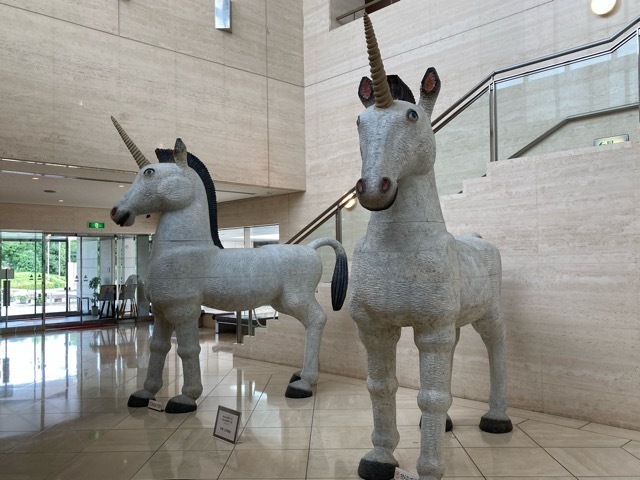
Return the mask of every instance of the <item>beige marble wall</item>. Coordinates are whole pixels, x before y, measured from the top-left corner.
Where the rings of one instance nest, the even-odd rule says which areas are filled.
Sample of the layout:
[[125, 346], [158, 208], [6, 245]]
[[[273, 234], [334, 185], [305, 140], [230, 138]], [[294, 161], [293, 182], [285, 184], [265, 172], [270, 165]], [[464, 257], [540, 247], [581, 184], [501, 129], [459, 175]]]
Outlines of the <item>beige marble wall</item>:
[[111, 124], [110, 115], [117, 117], [146, 155], [152, 157], [154, 147], [170, 147], [179, 135], [211, 170], [215, 180], [246, 185], [269, 186], [299, 191], [305, 189], [302, 6], [301, 2], [241, 0], [233, 1], [233, 33], [218, 31], [213, 26], [213, 1], [139, 0], [44, 1], [0, 1], [0, 17], [4, 22], [0, 34], [0, 153], [1, 157], [134, 171], [135, 167]]
[[[440, 197], [449, 230], [456, 234], [477, 231], [500, 248], [503, 259], [503, 306], [507, 329], [507, 352], [510, 405], [612, 425], [640, 429], [640, 369], [640, 320], [640, 266], [637, 261], [640, 202], [637, 193], [640, 176], [640, 141], [605, 147], [594, 147], [568, 152], [501, 161], [490, 165], [487, 177], [464, 182], [464, 194]], [[329, 315], [322, 342], [321, 371], [363, 378], [366, 374], [365, 354], [347, 310], [337, 313], [330, 310], [328, 284], [323, 284], [316, 295]], [[483, 343], [473, 329], [466, 327], [462, 332], [454, 363], [452, 390], [456, 396], [487, 401], [489, 392], [487, 355]], [[245, 345], [236, 349], [236, 354], [291, 365], [300, 365], [304, 329], [293, 318], [284, 317], [254, 338], [245, 338]], [[410, 329], [404, 329], [398, 349], [398, 376], [401, 386], [418, 387], [417, 352]]]

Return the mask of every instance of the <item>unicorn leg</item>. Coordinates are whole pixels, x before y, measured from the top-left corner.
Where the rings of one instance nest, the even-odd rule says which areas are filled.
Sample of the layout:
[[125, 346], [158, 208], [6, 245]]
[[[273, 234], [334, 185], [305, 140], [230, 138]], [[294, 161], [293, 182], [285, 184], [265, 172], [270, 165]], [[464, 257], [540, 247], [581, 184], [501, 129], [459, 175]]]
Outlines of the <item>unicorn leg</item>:
[[[451, 351], [451, 367], [450, 384], [451, 382], [452, 370], [454, 354], [455, 353], [455, 349], [459, 341], [460, 335], [460, 328], [456, 328], [456, 334], [454, 343], [453, 347]], [[449, 432], [453, 430], [453, 424], [451, 418], [447, 412], [446, 419], [445, 431]], [[421, 416], [419, 424], [420, 428], [422, 425], [422, 416]]]
[[165, 319], [158, 315], [156, 315], [154, 323], [153, 332], [150, 347], [150, 357], [148, 367], [147, 376], [144, 384], [144, 388], [133, 393], [128, 400], [128, 406], [136, 408], [148, 406], [149, 400], [155, 400], [155, 394], [159, 391], [163, 384], [162, 375], [166, 356], [171, 347], [170, 339], [172, 334], [173, 328]]
[[421, 480], [437, 480], [441, 478], [444, 472], [444, 435], [447, 412], [452, 402], [450, 390], [452, 349], [455, 342], [455, 328], [453, 324], [435, 328], [429, 325], [425, 326], [414, 326], [414, 339], [420, 354], [420, 369], [421, 383], [418, 398], [418, 405], [422, 413], [421, 442], [421, 452], [417, 464], [417, 471]]
[[373, 413], [374, 429], [371, 437], [374, 449], [362, 457], [358, 469], [358, 473], [361, 478], [368, 480], [387, 480], [394, 477], [395, 468], [399, 465], [393, 454], [400, 438], [396, 422], [396, 394], [398, 387], [396, 375], [396, 348], [401, 332], [400, 327], [390, 326], [383, 329], [368, 330], [358, 327], [359, 335], [367, 351], [368, 367], [367, 385], [371, 398]]
[[[459, 341], [460, 337], [460, 328], [455, 328], [455, 337], [453, 346], [451, 350], [450, 365], [450, 372], [449, 385], [451, 385], [452, 370], [455, 351], [455, 349]], [[447, 412], [446, 421], [446, 426], [445, 431], [453, 431], [453, 426], [452, 420]]]
[[185, 413], [197, 410], [196, 400], [202, 395], [203, 387], [201, 381], [201, 374], [199, 356], [201, 349], [199, 341], [197, 314], [193, 316], [191, 321], [184, 321], [176, 326], [176, 334], [178, 346], [177, 352], [182, 361], [184, 383], [182, 389], [182, 394], [174, 397], [169, 400], [165, 408], [166, 413]]
[[312, 386], [316, 384], [319, 376], [319, 362], [320, 346], [324, 327], [327, 319], [326, 315], [314, 297], [311, 297], [303, 313], [296, 315], [305, 328], [305, 335], [306, 333], [303, 367], [301, 371], [293, 375], [284, 395], [290, 398], [306, 398], [312, 396]]
[[480, 335], [488, 351], [490, 370], [490, 396], [489, 401], [490, 411], [481, 418], [479, 429], [489, 433], [507, 433], [513, 430], [511, 419], [506, 415], [507, 401], [507, 379], [505, 345], [505, 329], [501, 314], [496, 313], [491, 316], [476, 322], [472, 325]]

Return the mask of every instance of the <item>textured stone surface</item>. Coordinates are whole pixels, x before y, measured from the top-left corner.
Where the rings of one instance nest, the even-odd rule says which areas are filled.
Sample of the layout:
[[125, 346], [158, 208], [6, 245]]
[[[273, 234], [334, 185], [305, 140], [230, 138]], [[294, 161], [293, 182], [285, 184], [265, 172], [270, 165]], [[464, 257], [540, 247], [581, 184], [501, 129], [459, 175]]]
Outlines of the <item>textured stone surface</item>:
[[[162, 374], [166, 356], [171, 346], [171, 337], [175, 329], [178, 347], [177, 352], [182, 361], [184, 376], [182, 394], [172, 398], [166, 406], [167, 413], [182, 413], [195, 410], [203, 388], [200, 377], [198, 320], [202, 305], [225, 311], [245, 311], [264, 305], [272, 305], [276, 310], [297, 317], [306, 329], [305, 355], [300, 377], [288, 385], [287, 394], [298, 399], [312, 395], [311, 388], [317, 381], [319, 348], [326, 316], [315, 298], [315, 290], [321, 278], [322, 264], [316, 248], [331, 246], [337, 254], [332, 297], [335, 308], [340, 309], [346, 294], [348, 273], [346, 255], [340, 243], [330, 238], [316, 239], [308, 245], [268, 245], [258, 249], [221, 249], [217, 247], [217, 219], [213, 218], [210, 226], [206, 186], [212, 189], [213, 185], [206, 185], [196, 171], [196, 166], [187, 163], [186, 145], [178, 138], [173, 154], [173, 161], [153, 164], [138, 156], [136, 160], [141, 169], [131, 188], [112, 209], [111, 218], [119, 226], [131, 226], [137, 216], [156, 212], [160, 213], [145, 285], [148, 300], [153, 304], [154, 326], [148, 372], [143, 389], [132, 394], [130, 405], [134, 406], [155, 395], [163, 385]], [[127, 145], [131, 148], [130, 140], [120, 131]]]
[[488, 350], [491, 368], [490, 411], [483, 416], [480, 429], [493, 433], [511, 432], [512, 424], [507, 415], [505, 337], [500, 294], [501, 278], [501, 260], [497, 248], [475, 235], [454, 238], [446, 229], [435, 181], [435, 140], [431, 125], [431, 116], [441, 85], [435, 69], [429, 67], [421, 80], [418, 105], [392, 97], [369, 18], [364, 19], [372, 80], [365, 78], [360, 83], [358, 94], [366, 109], [357, 120], [362, 160], [362, 175], [355, 185], [360, 205], [372, 211], [366, 234], [356, 245], [353, 258], [349, 312], [358, 327], [359, 336], [367, 351], [368, 370], [367, 383], [372, 402], [374, 426], [371, 438], [374, 448], [362, 458], [358, 472], [362, 478], [377, 480], [386, 478], [398, 461], [392, 455], [400, 440], [396, 418], [396, 351], [402, 327], [412, 327], [419, 354], [414, 360], [420, 365], [420, 387], [417, 402], [421, 412], [421, 452], [416, 468], [422, 480], [441, 479], [445, 469], [443, 446], [447, 411], [451, 404], [451, 372], [454, 349], [462, 326], [472, 324], [480, 334]]

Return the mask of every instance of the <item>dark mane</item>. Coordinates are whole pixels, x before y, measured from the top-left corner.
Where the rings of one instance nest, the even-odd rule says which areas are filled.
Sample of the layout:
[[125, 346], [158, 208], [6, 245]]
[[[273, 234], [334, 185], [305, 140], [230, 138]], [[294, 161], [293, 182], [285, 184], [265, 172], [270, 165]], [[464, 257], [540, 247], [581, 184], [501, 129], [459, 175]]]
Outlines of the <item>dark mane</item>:
[[[187, 164], [199, 175], [206, 192], [208, 204], [210, 229], [212, 239], [215, 245], [221, 249], [224, 248], [219, 238], [218, 232], [217, 211], [217, 203], [215, 187], [210, 175], [205, 165], [194, 155], [188, 152]], [[158, 149], [154, 150], [160, 163], [174, 163], [173, 156], [173, 149]]]

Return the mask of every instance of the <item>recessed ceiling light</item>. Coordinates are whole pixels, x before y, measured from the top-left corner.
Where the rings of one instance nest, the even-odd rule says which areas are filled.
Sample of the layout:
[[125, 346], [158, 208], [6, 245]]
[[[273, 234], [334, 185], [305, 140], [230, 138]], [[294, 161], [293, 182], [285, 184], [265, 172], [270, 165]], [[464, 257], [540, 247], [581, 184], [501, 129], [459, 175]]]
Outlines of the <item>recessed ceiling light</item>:
[[62, 199], [57, 200], [61, 203], [65, 201]]
[[614, 8], [616, 4], [616, 0], [591, 0], [591, 8], [592, 12], [598, 15], [605, 15], [611, 12]]
[[33, 180], [39, 180], [39, 177], [32, 177]]
[[117, 186], [120, 188], [124, 188], [124, 185], [121, 184]]

